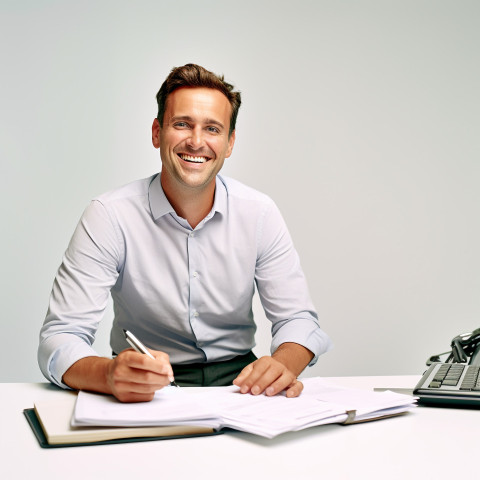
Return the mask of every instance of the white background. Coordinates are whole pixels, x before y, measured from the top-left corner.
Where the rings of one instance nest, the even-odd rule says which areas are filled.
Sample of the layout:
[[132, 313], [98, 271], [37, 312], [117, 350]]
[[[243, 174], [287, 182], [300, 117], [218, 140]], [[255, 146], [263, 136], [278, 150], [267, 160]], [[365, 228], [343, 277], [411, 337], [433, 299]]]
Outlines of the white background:
[[[271, 195], [282, 210], [302, 261], [320, 321], [335, 343], [335, 349], [320, 359], [307, 375], [420, 374], [429, 355], [447, 350], [452, 336], [480, 326], [480, 161], [479, 154], [480, 2], [463, 0], [212, 1], [110, 1], [0, 0], [0, 130], [2, 255], [0, 381], [41, 381], [36, 361], [37, 343], [55, 273], [80, 214], [93, 196], [128, 182], [160, 170], [159, 152], [152, 147], [150, 127], [156, 112], [155, 94], [171, 68], [193, 61], [227, 77], [243, 93], [235, 149], [223, 172]], [[268, 353], [269, 327], [257, 303], [256, 315], [259, 326], [256, 354]], [[109, 311], [96, 340], [97, 351], [108, 355]]]

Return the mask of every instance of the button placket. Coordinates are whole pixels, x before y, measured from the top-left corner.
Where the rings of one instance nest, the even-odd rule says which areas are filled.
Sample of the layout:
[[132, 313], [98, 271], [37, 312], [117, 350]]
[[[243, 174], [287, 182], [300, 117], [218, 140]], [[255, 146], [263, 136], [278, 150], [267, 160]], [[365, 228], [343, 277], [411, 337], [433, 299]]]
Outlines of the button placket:
[[201, 330], [200, 321], [200, 314], [196, 308], [200, 300], [199, 295], [199, 291], [198, 280], [199, 282], [198, 262], [197, 235], [193, 231], [188, 234], [187, 242], [188, 244], [188, 258], [189, 280], [189, 310], [190, 324], [193, 332], [197, 340], [197, 345], [200, 349], [204, 344], [199, 337], [199, 330]]

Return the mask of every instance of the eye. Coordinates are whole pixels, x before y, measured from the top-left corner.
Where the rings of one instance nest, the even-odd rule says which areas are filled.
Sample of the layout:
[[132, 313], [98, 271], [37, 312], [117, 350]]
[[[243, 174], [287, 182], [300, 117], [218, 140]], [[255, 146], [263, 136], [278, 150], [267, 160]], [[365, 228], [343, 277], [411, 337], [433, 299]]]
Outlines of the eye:
[[183, 121], [178, 121], [180, 122], [175, 122], [174, 125], [175, 128], [188, 128], [188, 124], [187, 123]]
[[217, 127], [213, 126], [208, 126], [207, 129], [210, 133], [216, 133], [216, 134], [220, 133], [220, 131]]

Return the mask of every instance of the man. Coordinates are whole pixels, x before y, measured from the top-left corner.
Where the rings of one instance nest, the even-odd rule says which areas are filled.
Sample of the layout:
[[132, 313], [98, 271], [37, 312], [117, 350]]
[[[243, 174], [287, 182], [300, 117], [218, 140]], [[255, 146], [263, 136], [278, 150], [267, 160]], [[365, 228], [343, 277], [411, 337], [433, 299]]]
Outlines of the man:
[[[274, 395], [286, 389], [286, 396], [299, 396], [303, 387], [296, 377], [331, 346], [328, 337], [320, 330], [296, 252], [282, 218], [273, 202], [266, 196], [232, 180], [218, 175], [226, 158], [231, 155], [235, 140], [235, 122], [241, 102], [240, 93], [218, 76], [197, 65], [189, 64], [172, 70], [157, 95], [158, 115], [152, 126], [152, 143], [160, 151], [162, 169], [160, 174], [130, 184], [96, 198], [83, 214], [57, 273], [45, 322], [40, 334], [39, 363], [44, 375], [59, 386], [114, 394], [121, 401], [147, 401], [174, 376], [180, 385], [225, 385], [233, 383], [244, 393]], [[272, 355], [256, 359], [253, 353], [255, 326], [251, 309], [255, 283], [267, 316], [272, 323]], [[115, 317], [111, 334], [111, 344], [116, 356], [112, 359], [99, 357], [91, 346], [110, 293], [114, 302]], [[155, 360], [129, 349], [122, 330], [129, 329], [151, 349]]]

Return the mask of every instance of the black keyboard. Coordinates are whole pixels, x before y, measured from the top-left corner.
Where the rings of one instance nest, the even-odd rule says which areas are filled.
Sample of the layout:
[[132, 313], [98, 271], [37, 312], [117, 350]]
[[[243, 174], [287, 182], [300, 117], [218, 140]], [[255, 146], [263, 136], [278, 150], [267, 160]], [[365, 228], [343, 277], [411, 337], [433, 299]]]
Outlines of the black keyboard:
[[480, 380], [479, 376], [480, 368], [479, 366], [460, 363], [442, 363], [438, 362], [431, 365], [413, 391], [414, 395], [419, 397], [419, 403], [449, 406], [476, 406], [480, 408]]

